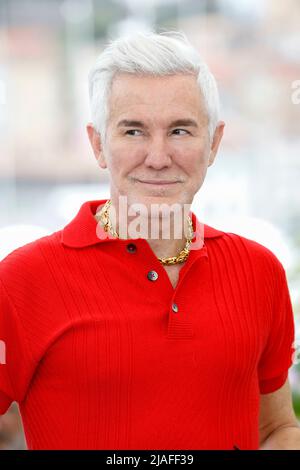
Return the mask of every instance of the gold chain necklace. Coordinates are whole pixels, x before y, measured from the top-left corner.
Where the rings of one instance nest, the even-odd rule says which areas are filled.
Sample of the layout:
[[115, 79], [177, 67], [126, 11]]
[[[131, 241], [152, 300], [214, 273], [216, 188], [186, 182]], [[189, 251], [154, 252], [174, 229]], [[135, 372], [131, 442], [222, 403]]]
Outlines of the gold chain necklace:
[[[184, 262], [188, 258], [190, 250], [190, 246], [193, 236], [193, 226], [191, 218], [188, 215], [187, 219], [190, 233], [190, 237], [186, 241], [185, 247], [180, 252], [177, 256], [165, 258], [157, 258], [163, 265], [171, 265]], [[110, 232], [113, 237], [119, 238], [117, 233], [112, 226], [112, 224], [109, 215], [109, 208], [111, 204], [111, 200], [107, 200], [107, 201], [104, 205], [99, 212], [96, 213], [96, 217], [100, 220], [101, 224], [106, 232]]]

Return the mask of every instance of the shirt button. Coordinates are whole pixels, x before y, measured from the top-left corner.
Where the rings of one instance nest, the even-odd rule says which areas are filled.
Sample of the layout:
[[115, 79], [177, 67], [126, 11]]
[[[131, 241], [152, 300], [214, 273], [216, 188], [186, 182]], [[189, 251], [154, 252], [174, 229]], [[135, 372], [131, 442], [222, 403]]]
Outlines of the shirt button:
[[130, 253], [135, 253], [137, 248], [136, 249], [136, 245], [132, 243], [129, 243], [127, 246], [127, 251]]
[[152, 270], [153, 271], [149, 271], [147, 275], [147, 278], [152, 281], [156, 281], [158, 278], [158, 274], [157, 272]]
[[177, 313], [178, 311], [178, 305], [175, 303], [172, 304], [172, 309], [174, 313]]

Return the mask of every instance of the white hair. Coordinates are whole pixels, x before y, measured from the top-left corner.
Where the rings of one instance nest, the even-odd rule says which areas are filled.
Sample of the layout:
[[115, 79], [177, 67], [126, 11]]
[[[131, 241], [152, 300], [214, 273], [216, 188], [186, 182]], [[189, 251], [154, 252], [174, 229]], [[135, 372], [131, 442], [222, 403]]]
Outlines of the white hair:
[[202, 61], [200, 56], [196, 49], [191, 45], [183, 32], [175, 31], [167, 31], [158, 33], [152, 32], [139, 32], [110, 41], [106, 48], [97, 58], [94, 66], [90, 71], [88, 76], [89, 86], [89, 93], [92, 123], [96, 131], [100, 133], [105, 141], [107, 119], [109, 115], [108, 103], [113, 79], [118, 73], [130, 73], [138, 75], [146, 75], [159, 76], [181, 74], [194, 74], [197, 78], [197, 83], [202, 94], [208, 117], [208, 127], [209, 137], [212, 138], [219, 118], [219, 96], [216, 82], [206, 63]]

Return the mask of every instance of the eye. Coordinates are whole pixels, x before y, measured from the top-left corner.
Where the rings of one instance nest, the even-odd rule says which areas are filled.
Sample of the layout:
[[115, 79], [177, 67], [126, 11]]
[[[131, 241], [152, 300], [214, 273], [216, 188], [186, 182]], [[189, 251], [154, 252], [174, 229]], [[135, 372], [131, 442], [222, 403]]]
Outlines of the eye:
[[[181, 131], [185, 132], [189, 134], [189, 132], [188, 131], [184, 129], [181, 129], [177, 128], [179, 129], [174, 129], [173, 132], [177, 131]], [[175, 134], [178, 135], [185, 135], [183, 134]]]
[[142, 132], [140, 130], [136, 129], [131, 129], [129, 130], [128, 130], [124, 133], [127, 135], [135, 135], [133, 134], [132, 133], [137, 131], [138, 132]]

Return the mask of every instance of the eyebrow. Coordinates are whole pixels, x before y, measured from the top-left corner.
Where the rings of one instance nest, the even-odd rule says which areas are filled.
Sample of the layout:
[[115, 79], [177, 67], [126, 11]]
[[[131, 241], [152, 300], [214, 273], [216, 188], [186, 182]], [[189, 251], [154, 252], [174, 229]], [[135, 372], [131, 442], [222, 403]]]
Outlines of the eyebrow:
[[[176, 120], [171, 122], [169, 127], [175, 127], [179, 126], [190, 127], [198, 127], [198, 125], [196, 121], [192, 119], [178, 119]], [[117, 127], [135, 127], [146, 128], [145, 124], [141, 121], [136, 120], [132, 120], [122, 119], [117, 125]]]

